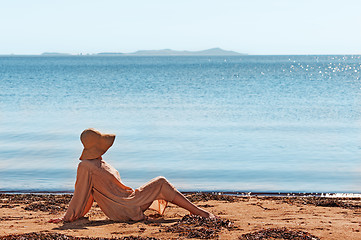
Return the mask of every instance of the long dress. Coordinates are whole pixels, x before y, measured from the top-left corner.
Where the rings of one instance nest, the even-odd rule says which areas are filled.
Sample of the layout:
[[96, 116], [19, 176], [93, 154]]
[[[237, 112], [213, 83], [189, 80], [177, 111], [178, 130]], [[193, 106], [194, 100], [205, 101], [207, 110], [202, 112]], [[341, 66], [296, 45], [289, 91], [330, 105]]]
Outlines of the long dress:
[[139, 221], [145, 218], [143, 211], [142, 206], [148, 206], [163, 215], [168, 202], [172, 202], [177, 192], [177, 190], [163, 177], [157, 177], [139, 188], [134, 190], [124, 185], [117, 170], [100, 158], [92, 160], [83, 160], [79, 163], [77, 171], [77, 176], [74, 193], [64, 217], [64, 221], [73, 221], [84, 216], [90, 209], [95, 199], [101, 209], [110, 219], [118, 221], [130, 220]]

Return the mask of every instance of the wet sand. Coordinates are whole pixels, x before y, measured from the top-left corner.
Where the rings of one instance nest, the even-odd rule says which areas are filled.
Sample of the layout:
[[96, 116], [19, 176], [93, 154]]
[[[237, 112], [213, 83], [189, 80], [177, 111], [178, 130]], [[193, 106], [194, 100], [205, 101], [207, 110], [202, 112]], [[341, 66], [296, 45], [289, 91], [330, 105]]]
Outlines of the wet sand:
[[174, 205], [170, 204], [164, 216], [157, 215], [152, 211], [147, 211], [150, 220], [139, 222], [117, 222], [109, 220], [101, 211], [95, 202], [89, 213], [82, 219], [69, 223], [48, 223], [49, 219], [63, 216], [72, 195], [30, 194], [0, 194], [0, 239], [138, 239], [226, 239], [361, 239], [361, 198], [282, 197], [267, 197], [249, 196], [237, 197], [224, 195], [197, 193], [199, 194], [188, 194], [187, 197], [198, 205], [219, 216], [218, 221], [212, 221], [195, 216], [190, 216], [188, 212]]

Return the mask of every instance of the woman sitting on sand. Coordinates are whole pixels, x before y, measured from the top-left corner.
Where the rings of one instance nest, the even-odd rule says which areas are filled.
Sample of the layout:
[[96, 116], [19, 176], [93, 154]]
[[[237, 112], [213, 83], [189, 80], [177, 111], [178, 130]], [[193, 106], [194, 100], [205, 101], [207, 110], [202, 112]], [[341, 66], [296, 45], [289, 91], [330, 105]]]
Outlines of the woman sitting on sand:
[[75, 190], [66, 213], [62, 218], [52, 219], [49, 222], [57, 223], [61, 221], [74, 221], [84, 216], [90, 209], [95, 199], [101, 209], [110, 219], [119, 221], [130, 220], [137, 221], [145, 219], [144, 211], [150, 208], [163, 215], [168, 202], [175, 204], [187, 210], [193, 214], [208, 218], [215, 218], [213, 214], [202, 209], [196, 206], [189, 201], [171, 184], [163, 177], [157, 177], [139, 188], [134, 190], [124, 185], [117, 170], [103, 160], [102, 156], [112, 145], [115, 139], [115, 135], [111, 134], [103, 134], [94, 129], [87, 129], [82, 132], [80, 138], [84, 147], [77, 170], [77, 177], [75, 185]]

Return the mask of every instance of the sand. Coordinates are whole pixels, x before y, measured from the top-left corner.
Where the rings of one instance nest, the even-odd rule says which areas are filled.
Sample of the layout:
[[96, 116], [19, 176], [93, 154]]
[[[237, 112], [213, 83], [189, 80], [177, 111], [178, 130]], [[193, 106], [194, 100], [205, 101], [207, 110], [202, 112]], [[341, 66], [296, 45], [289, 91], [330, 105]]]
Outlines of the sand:
[[152, 211], [145, 212], [151, 219], [140, 222], [115, 222], [108, 219], [95, 203], [89, 213], [82, 219], [69, 223], [48, 223], [49, 219], [59, 217], [63, 214], [72, 195], [54, 195], [44, 194], [40, 195], [26, 194], [0, 194], [0, 239], [71, 239], [75, 237], [111, 239], [184, 239], [190, 238], [197, 239], [203, 238], [226, 239], [361, 239], [361, 198], [328, 198], [306, 197], [262, 197], [256, 196], [234, 197], [225, 195], [203, 194], [192, 194], [186, 196], [197, 204], [220, 217], [215, 223], [207, 220], [193, 216], [189, 216], [187, 211], [174, 205], [170, 204], [164, 216], [158, 216]]

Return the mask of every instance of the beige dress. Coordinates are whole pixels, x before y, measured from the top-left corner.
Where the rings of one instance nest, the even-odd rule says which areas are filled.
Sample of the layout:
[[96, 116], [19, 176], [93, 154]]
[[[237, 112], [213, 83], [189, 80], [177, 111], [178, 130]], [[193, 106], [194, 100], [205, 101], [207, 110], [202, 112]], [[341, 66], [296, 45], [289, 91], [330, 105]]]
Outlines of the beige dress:
[[172, 202], [177, 191], [164, 177], [159, 177], [152, 180], [146, 184], [135, 190], [124, 185], [117, 170], [103, 160], [96, 159], [94, 160], [83, 160], [79, 163], [78, 168], [74, 194], [64, 217], [64, 221], [73, 221], [84, 216], [90, 209], [94, 200], [95, 200], [103, 212], [112, 220], [132, 220], [137, 221], [146, 218], [141, 207], [149, 205], [153, 209], [163, 214], [168, 202]]

